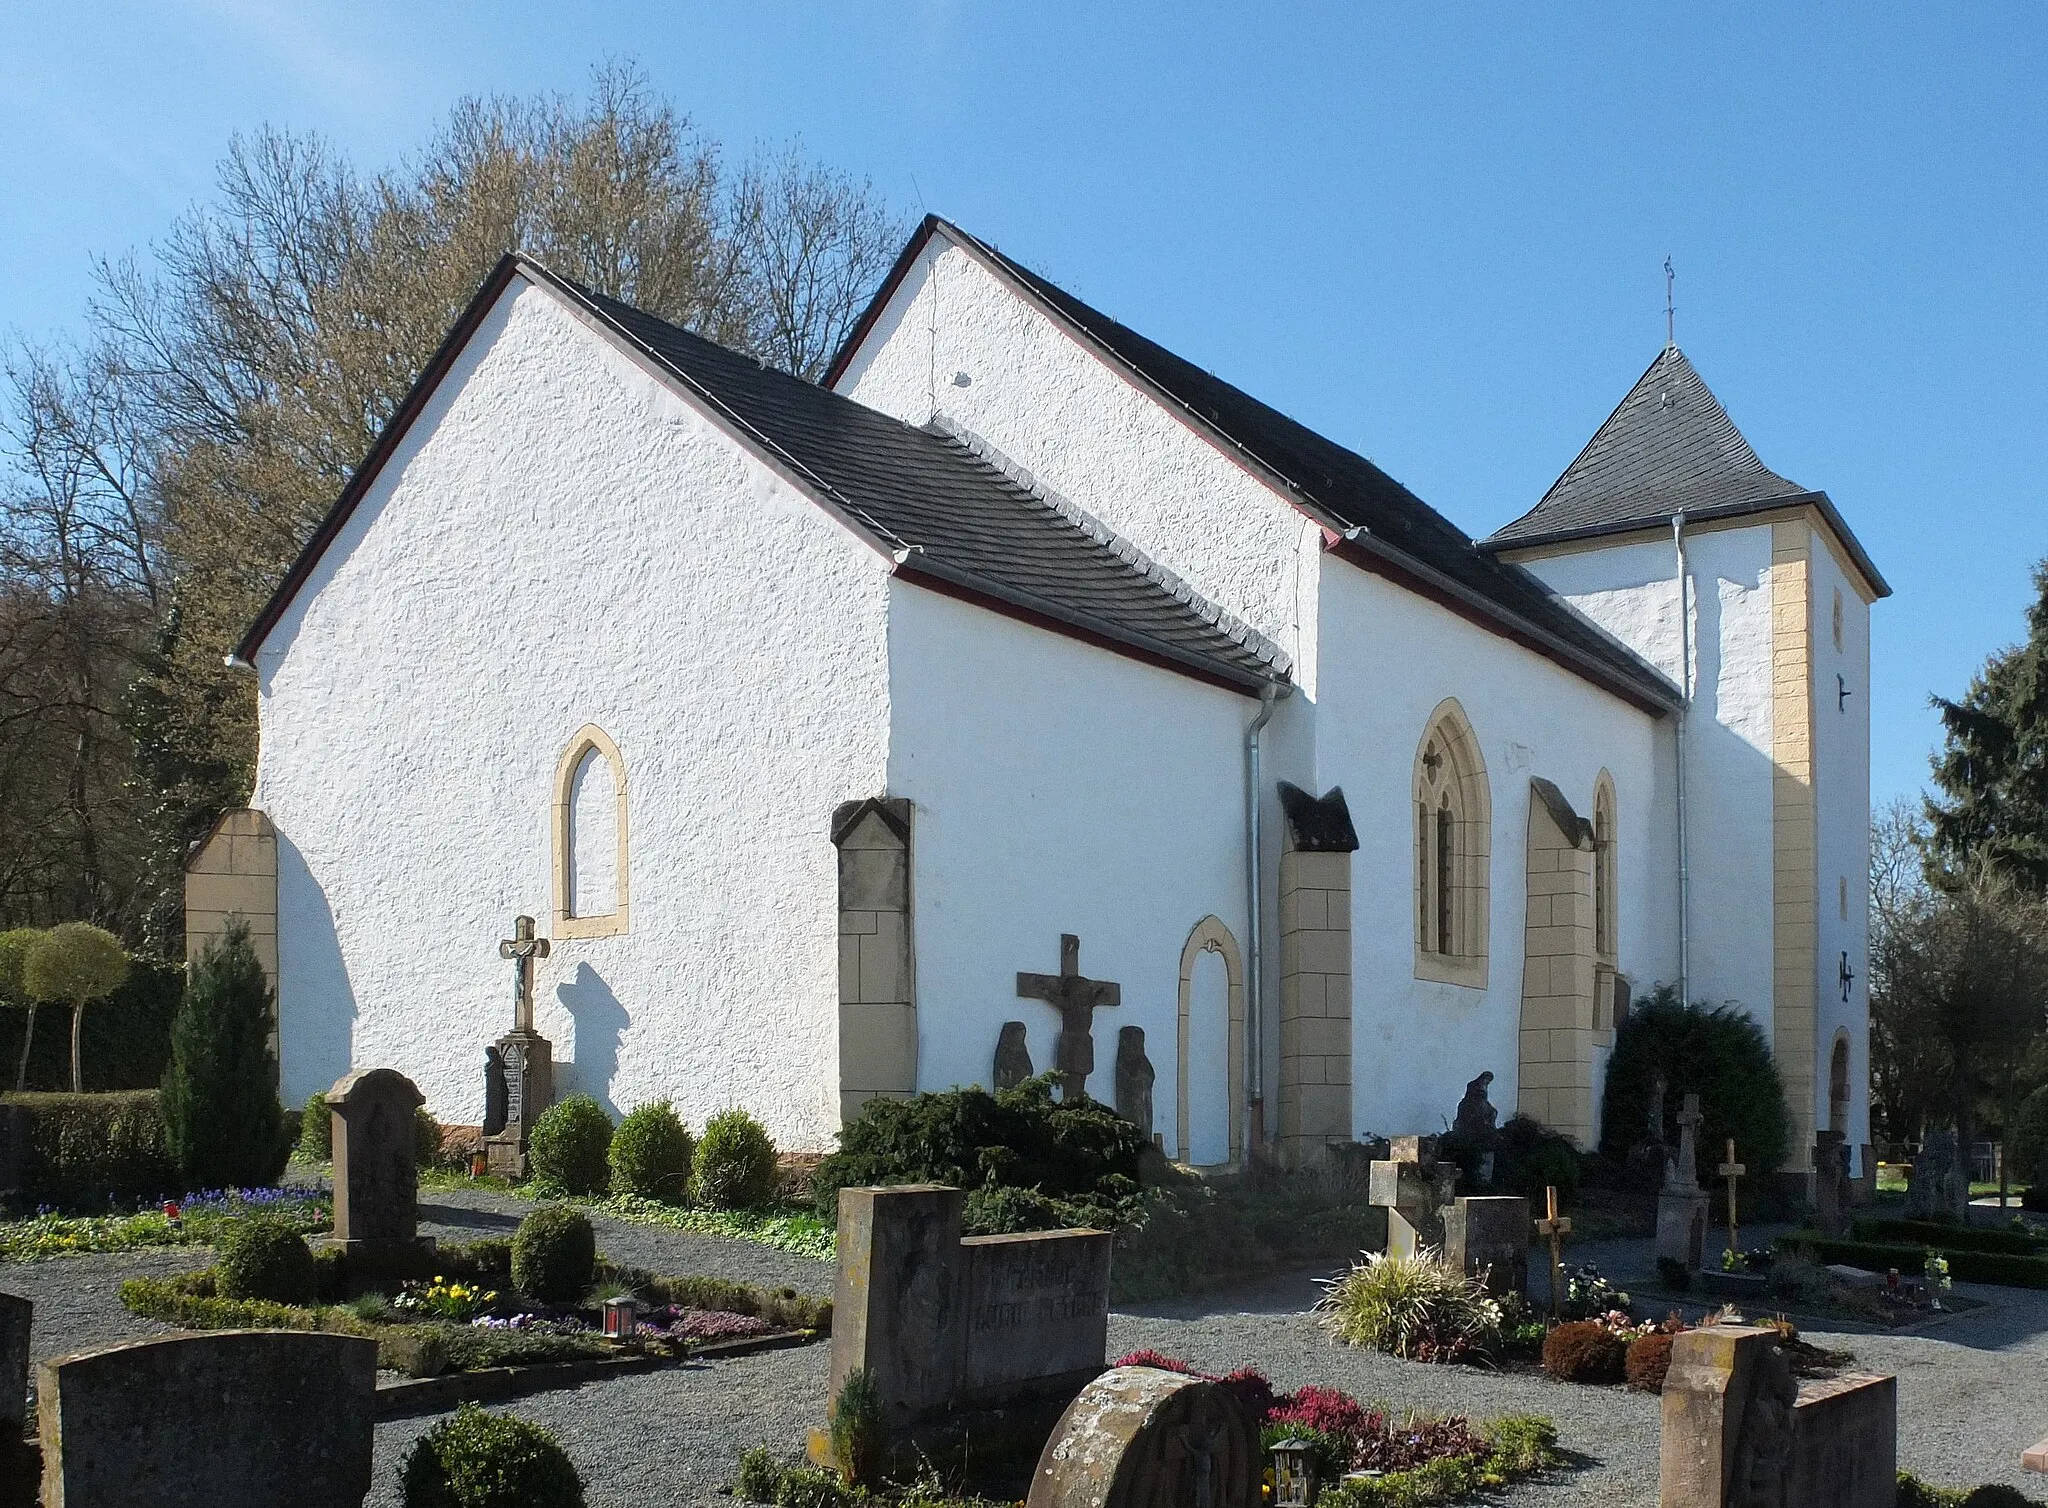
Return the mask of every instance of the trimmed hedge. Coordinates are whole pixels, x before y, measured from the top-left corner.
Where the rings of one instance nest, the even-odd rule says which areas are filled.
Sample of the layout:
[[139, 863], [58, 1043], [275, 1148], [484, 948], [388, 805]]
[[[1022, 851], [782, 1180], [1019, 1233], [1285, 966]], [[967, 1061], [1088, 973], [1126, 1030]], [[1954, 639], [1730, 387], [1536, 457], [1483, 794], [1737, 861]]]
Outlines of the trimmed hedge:
[[692, 1136], [668, 1100], [639, 1105], [625, 1116], [613, 1135], [608, 1152], [611, 1191], [678, 1205], [687, 1197], [694, 1147]]
[[11, 1143], [21, 1192], [26, 1199], [71, 1208], [93, 1207], [103, 1213], [109, 1199], [156, 1198], [170, 1190], [175, 1177], [168, 1155], [158, 1093], [154, 1089], [79, 1094], [38, 1092], [0, 1096], [0, 1115], [7, 1123], [0, 1139]]
[[[157, 1088], [169, 1061], [171, 1026], [182, 998], [186, 970], [180, 965], [135, 959], [124, 981], [109, 996], [88, 1006], [81, 1028], [81, 1055], [87, 1093]], [[29, 1090], [69, 1090], [69, 1009], [60, 1003], [39, 1008], [27, 1076]], [[0, 1082], [12, 1089], [29, 1013], [21, 1008], [0, 1011]]]
[[1900, 1219], [1857, 1219], [1852, 1224], [1853, 1239], [1876, 1244], [1912, 1244], [1929, 1246], [1943, 1251], [1958, 1250], [1986, 1252], [2024, 1256], [2042, 1254], [2044, 1242], [2030, 1233], [2004, 1229], [1942, 1224], [1938, 1222]]
[[611, 1276], [631, 1287], [651, 1304], [730, 1312], [758, 1318], [778, 1328], [829, 1332], [832, 1323], [833, 1299], [800, 1294], [789, 1288], [771, 1292], [756, 1286], [713, 1277], [652, 1275], [629, 1269], [607, 1269], [599, 1276]]
[[1951, 1277], [1956, 1280], [2025, 1288], [2048, 1289], [2048, 1257], [2033, 1257], [1953, 1248], [1945, 1245], [1905, 1245], [1829, 1239], [1814, 1231], [1796, 1231], [1778, 1239], [1777, 1249], [1803, 1252], [1824, 1263], [1842, 1263], [1880, 1272], [1894, 1267], [1906, 1278], [1916, 1278], [1922, 1273], [1929, 1250], [1939, 1251], [1948, 1261]]

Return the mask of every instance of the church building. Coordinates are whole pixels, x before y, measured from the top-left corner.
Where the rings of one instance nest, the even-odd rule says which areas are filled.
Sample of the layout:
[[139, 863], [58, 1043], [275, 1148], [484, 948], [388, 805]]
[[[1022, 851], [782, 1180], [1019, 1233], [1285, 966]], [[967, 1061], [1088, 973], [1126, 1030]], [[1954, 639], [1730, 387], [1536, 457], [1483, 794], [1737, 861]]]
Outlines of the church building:
[[1373, 464], [1076, 299], [936, 216], [920, 226], [821, 385], [805, 382], [510, 256], [490, 276], [236, 653], [260, 687], [261, 754], [251, 809], [227, 816], [187, 876], [190, 946], [247, 917], [278, 989], [283, 1092], [293, 1104], [356, 1067], [400, 1068], [447, 1122], [483, 1119], [485, 1049], [512, 1024], [501, 941], [535, 917], [533, 1024], [553, 1045], [557, 1095], [587, 1091], [616, 1112], [665, 1097], [690, 1121], [741, 1105], [789, 1148], [822, 1148], [865, 1100], [1048, 1071], [1143, 1120], [1178, 1160], [1222, 1168], [1259, 1154], [1297, 1165], [1358, 1136], [1442, 1131], [1468, 1080], [1490, 1070], [1494, 1103], [1595, 1143], [1605, 1063], [1629, 1004], [1662, 984], [1749, 1010], [1771, 1041], [1794, 1119], [1792, 1175], [1810, 1168], [1815, 1133], [1836, 1128], [1867, 1161], [1868, 608], [1889, 590], [1828, 497], [1767, 470], [1678, 348], [1666, 347], [1540, 502], [1502, 531], [1475, 541]]

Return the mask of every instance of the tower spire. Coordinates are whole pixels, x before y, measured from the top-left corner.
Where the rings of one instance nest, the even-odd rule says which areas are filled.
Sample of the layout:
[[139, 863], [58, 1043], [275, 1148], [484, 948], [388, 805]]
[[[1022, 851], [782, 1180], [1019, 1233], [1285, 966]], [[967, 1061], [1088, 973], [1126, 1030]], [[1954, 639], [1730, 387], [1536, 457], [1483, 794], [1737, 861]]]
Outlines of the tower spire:
[[1675, 348], [1675, 304], [1674, 300], [1675, 278], [1675, 271], [1672, 257], [1668, 254], [1663, 264], [1666, 282], [1666, 295], [1667, 349]]

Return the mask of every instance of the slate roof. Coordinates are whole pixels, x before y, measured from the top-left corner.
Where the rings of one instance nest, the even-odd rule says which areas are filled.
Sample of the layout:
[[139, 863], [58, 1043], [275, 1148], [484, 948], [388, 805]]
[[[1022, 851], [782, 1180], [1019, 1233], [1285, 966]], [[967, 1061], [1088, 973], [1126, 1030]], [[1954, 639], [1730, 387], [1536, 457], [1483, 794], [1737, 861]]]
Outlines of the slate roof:
[[1889, 594], [1887, 587], [1824, 493], [1803, 488], [1765, 466], [1680, 349], [1672, 344], [1659, 354], [1576, 458], [1531, 511], [1489, 536], [1482, 547], [1493, 550], [1575, 540], [1667, 523], [1676, 512], [1700, 521], [1810, 503], [1821, 511], [1880, 596]]
[[1668, 679], [1555, 595], [1532, 574], [1477, 547], [1472, 539], [1369, 460], [1317, 433], [1088, 305], [947, 221], [928, 216], [825, 379], [829, 385], [841, 373], [900, 279], [935, 230], [978, 256], [1190, 419], [1342, 540], [1338, 550], [1370, 568], [1385, 568], [1461, 611], [1484, 620], [1629, 698], [1661, 710], [1677, 706], [1678, 694]]

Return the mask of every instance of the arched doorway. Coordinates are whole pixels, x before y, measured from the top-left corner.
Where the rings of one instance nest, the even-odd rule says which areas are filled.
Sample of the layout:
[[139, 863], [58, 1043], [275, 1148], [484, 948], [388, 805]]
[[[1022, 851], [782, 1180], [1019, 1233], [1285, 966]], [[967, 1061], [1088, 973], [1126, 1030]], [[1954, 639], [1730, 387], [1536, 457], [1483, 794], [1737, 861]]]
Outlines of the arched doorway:
[[1243, 1152], [1245, 998], [1242, 958], [1235, 938], [1219, 919], [1210, 915], [1194, 928], [1183, 949], [1179, 977], [1175, 1136], [1178, 1160], [1200, 1167], [1238, 1162]]

